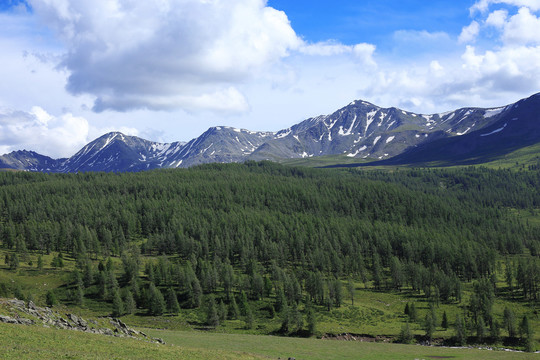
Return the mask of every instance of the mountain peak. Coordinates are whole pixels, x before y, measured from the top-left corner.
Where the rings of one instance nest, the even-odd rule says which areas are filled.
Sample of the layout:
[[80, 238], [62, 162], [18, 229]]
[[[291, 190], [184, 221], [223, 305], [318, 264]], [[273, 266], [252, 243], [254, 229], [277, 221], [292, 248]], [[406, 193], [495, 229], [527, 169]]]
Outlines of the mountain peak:
[[[473, 148], [475, 153], [494, 151], [491, 149], [510, 149], [532, 141], [538, 142], [540, 137], [540, 93], [510, 105], [486, 109], [470, 107], [437, 114], [418, 114], [393, 107], [382, 108], [363, 100], [357, 100], [329, 115], [322, 115], [305, 120], [286, 129], [275, 132], [252, 131], [228, 126], [214, 126], [190, 142], [157, 143], [116, 131], [107, 133], [89, 143], [69, 159], [54, 160], [26, 150], [11, 153], [0, 157], [0, 167], [37, 171], [64, 172], [91, 171], [137, 171], [161, 168], [187, 167], [210, 162], [239, 162], [249, 160], [273, 160], [312, 157], [328, 155], [374, 160], [387, 160], [401, 154], [410, 153], [406, 160], [413, 162], [412, 156], [430, 159], [448, 152], [449, 141], [457, 142], [453, 149], [452, 159], [462, 156], [469, 156]], [[426, 149], [423, 153], [414, 150]]]

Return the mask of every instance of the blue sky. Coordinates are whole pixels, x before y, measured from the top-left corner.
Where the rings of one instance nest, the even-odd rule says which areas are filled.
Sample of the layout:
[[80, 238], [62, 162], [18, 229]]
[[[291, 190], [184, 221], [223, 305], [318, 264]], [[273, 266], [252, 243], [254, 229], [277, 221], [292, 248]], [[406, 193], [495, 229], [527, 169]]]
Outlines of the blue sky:
[[442, 31], [450, 33], [459, 34], [469, 14], [469, 7], [475, 2], [468, 0], [456, 0], [452, 1], [442, 0], [423, 1], [419, 0], [386, 1], [368, 0], [357, 1], [343, 0], [327, 1], [287, 0], [270, 0], [267, 5], [286, 12], [294, 29], [307, 39], [314, 42], [335, 39], [346, 44], [354, 44], [360, 42], [370, 42], [378, 44], [380, 48], [392, 47], [392, 34], [396, 31], [407, 29], [411, 30], [435, 32]]
[[0, 0], [0, 124], [0, 153], [26, 148], [54, 157], [70, 156], [86, 143], [106, 132], [115, 130], [157, 141], [188, 141], [212, 126], [226, 125], [254, 130], [278, 131], [312, 116], [331, 113], [356, 99], [363, 99], [384, 107], [394, 106], [420, 113], [436, 113], [467, 106], [495, 107], [506, 104], [540, 91], [540, 0], [375, 1], [237, 0], [151, 0], [143, 1], [111, 0], [75, 1], [63, 0]]

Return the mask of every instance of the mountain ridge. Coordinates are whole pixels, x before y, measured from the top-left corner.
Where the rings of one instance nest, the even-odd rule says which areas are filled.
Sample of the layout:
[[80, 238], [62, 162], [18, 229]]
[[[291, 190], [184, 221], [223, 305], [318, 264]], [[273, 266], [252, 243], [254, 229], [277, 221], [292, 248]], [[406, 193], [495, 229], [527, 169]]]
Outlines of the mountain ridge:
[[[96, 171], [115, 172], [148, 170], [162, 168], [188, 167], [209, 162], [240, 162], [248, 160], [275, 160], [314, 157], [329, 155], [343, 155], [351, 158], [364, 159], [382, 163], [394, 164], [407, 162], [436, 161], [438, 157], [460, 162], [460, 156], [465, 156], [495, 148], [497, 141], [504, 143], [492, 151], [508, 148], [508, 140], [519, 147], [519, 135], [528, 144], [540, 140], [540, 92], [510, 105], [491, 108], [468, 107], [437, 114], [417, 114], [394, 107], [383, 108], [362, 100], [356, 100], [331, 114], [309, 118], [288, 128], [276, 132], [254, 131], [224, 126], [211, 127], [198, 137], [186, 142], [160, 143], [116, 132], [104, 134], [86, 145], [71, 157], [64, 159], [55, 159], [30, 151], [15, 151], [0, 157], [0, 168], [47, 172], [75, 172]], [[514, 119], [522, 119], [522, 132]]]

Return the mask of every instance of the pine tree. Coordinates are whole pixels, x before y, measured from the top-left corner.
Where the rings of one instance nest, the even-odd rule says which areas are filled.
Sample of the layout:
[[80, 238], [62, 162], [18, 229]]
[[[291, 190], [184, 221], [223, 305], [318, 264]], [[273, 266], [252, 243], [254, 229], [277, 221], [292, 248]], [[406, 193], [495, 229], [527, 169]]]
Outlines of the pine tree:
[[446, 330], [447, 328], [448, 330], [448, 320], [446, 311], [444, 311], [443, 313], [442, 324], [441, 322], [441, 327]]
[[454, 338], [457, 345], [462, 346], [466, 343], [466, 338], [467, 340], [465, 325], [464, 325], [462, 317], [458, 314], [455, 321], [454, 327], [455, 333]]
[[412, 341], [414, 337], [412, 332], [410, 328], [409, 322], [408, 322], [402, 326], [399, 337], [399, 342], [406, 344], [410, 344]]
[[123, 299], [124, 305], [124, 310], [126, 314], [133, 314], [136, 309], [136, 305], [132, 292], [128, 288], [125, 292], [124, 301]]
[[354, 306], [354, 300], [355, 286], [353, 281], [352, 278], [349, 278], [347, 287], [349, 294], [349, 295], [351, 299], [351, 305]]
[[166, 301], [167, 307], [167, 311], [172, 314], [177, 314], [180, 312], [180, 308], [175, 291], [171, 288], [168, 288], [167, 292]]
[[235, 296], [231, 296], [231, 301], [229, 305], [229, 314], [230, 318], [234, 319], [238, 319], [240, 315], [240, 311], [238, 307], [237, 303], [235, 299]]
[[315, 311], [312, 305], [308, 303], [306, 313], [307, 331], [309, 335], [314, 335], [316, 331], [316, 316]]
[[46, 302], [47, 306], [51, 307], [52, 306], [56, 305], [57, 302], [56, 297], [53, 291], [51, 290], [49, 290], [46, 295]]
[[432, 315], [431, 313], [427, 313], [424, 320], [424, 324], [425, 336], [430, 340], [431, 340], [436, 329], [436, 325], [435, 320]]
[[112, 316], [114, 317], [118, 317], [124, 314], [124, 304], [121, 298], [118, 288], [113, 289], [113, 303]]
[[507, 307], [505, 307], [503, 314], [503, 326], [507, 332], [510, 338], [514, 338], [516, 335], [516, 323], [515, 316], [512, 310]]
[[248, 304], [247, 303], [245, 319], [246, 327], [248, 329], [252, 329], [254, 325], [254, 316], [253, 311], [250, 305]]
[[484, 317], [479, 317], [476, 324], [476, 333], [479, 340], [479, 341], [483, 341], [483, 340], [485, 336], [485, 330], [486, 332], [485, 324], [483, 318]]
[[149, 308], [148, 309], [150, 314], [156, 316], [162, 316], [165, 311], [166, 307], [164, 298], [160, 290], [156, 288], [156, 286], [152, 283], [150, 283], [148, 294], [148, 298], [147, 303]]
[[227, 320], [227, 307], [223, 301], [221, 298], [218, 307], [218, 313], [221, 324], [222, 323], [226, 320]]
[[206, 324], [212, 328], [216, 328], [219, 324], [219, 318], [216, 305], [215, 300], [213, 295], [209, 295], [206, 302]]
[[411, 303], [411, 306], [409, 308], [409, 319], [411, 322], [415, 322], [417, 319], [417, 314], [416, 307], [414, 303]]
[[38, 271], [42, 271], [43, 269], [43, 257], [40, 255], [39, 255], [37, 260], [37, 264], [36, 266]]

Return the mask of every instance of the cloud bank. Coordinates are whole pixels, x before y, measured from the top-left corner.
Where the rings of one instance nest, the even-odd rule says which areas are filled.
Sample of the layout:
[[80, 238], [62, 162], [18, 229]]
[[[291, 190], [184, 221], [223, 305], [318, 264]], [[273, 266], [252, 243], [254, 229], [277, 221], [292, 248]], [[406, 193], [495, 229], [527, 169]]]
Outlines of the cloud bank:
[[28, 112], [22, 111], [0, 110], [0, 153], [4, 154], [9, 152], [23, 149], [35, 151], [53, 157], [63, 157], [73, 155], [73, 150], [81, 147], [86, 144], [89, 130], [89, 125], [86, 119], [75, 116], [70, 113], [65, 114], [59, 117], [52, 116], [40, 107], [35, 106]]
[[[108, 109], [123, 111], [141, 108], [164, 110], [179, 108], [194, 110], [199, 108], [241, 112], [246, 110], [246, 101], [234, 85], [246, 80], [286, 56], [301, 45], [302, 41], [293, 30], [285, 13], [266, 6], [266, 2], [262, 0], [149, 0], [145, 1], [115, 0], [72, 1], [64, 0], [34, 0], [32, 4], [33, 9], [49, 27], [53, 27], [66, 46], [67, 52], [61, 65], [69, 71], [67, 90], [73, 94], [91, 94], [96, 96], [94, 110], [99, 112]], [[208, 97], [214, 98], [213, 103], [209, 103]]]

